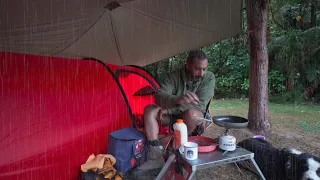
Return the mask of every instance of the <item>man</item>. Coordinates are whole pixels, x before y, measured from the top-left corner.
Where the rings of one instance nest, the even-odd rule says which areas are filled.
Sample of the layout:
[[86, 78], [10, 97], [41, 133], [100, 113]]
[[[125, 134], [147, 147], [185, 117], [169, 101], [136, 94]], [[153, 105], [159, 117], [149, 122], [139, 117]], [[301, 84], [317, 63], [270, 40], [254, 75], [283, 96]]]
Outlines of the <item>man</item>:
[[145, 108], [144, 115], [144, 121], [146, 133], [148, 141], [148, 147], [149, 149], [146, 162], [136, 169], [143, 171], [157, 170], [161, 169], [165, 162], [162, 155], [162, 151], [159, 145], [159, 141], [158, 137], [159, 129], [158, 123], [172, 126], [178, 118], [182, 118], [187, 126], [189, 135], [194, 130], [199, 122], [195, 117], [203, 117], [206, 112], [206, 106], [214, 95], [215, 77], [213, 73], [207, 71], [208, 65], [208, 59], [205, 53], [200, 50], [195, 50], [190, 52], [183, 68], [168, 75], [165, 79], [155, 96], [156, 101], [156, 105], [150, 105]]

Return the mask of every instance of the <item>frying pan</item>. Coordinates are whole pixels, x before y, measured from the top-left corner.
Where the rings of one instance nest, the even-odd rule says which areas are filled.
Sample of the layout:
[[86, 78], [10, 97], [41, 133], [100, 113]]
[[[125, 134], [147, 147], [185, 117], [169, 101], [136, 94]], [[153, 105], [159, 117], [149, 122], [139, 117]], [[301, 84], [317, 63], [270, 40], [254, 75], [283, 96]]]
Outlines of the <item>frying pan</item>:
[[225, 115], [221, 116], [213, 116], [212, 119], [215, 124], [221, 127], [224, 127], [228, 129], [233, 128], [246, 128], [248, 124], [249, 121], [246, 119], [242, 117], [236, 116]]

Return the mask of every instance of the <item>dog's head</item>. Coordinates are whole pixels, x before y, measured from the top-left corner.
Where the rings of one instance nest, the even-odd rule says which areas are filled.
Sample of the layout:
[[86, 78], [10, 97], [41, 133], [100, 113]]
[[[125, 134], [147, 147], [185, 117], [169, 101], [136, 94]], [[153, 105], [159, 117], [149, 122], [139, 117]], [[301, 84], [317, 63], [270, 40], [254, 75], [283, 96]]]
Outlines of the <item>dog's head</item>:
[[285, 165], [285, 169], [286, 179], [289, 180], [320, 180], [320, 158], [319, 158], [307, 153], [301, 153], [301, 152], [294, 149], [283, 149], [284, 156]]

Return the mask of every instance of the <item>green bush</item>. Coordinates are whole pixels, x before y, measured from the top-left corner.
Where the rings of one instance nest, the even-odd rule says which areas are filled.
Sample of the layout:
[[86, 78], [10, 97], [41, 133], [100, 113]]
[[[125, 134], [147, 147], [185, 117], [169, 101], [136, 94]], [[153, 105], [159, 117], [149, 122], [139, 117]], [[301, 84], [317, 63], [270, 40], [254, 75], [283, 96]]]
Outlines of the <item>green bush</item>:
[[286, 88], [283, 84], [286, 79], [283, 74], [279, 71], [275, 70], [273, 70], [268, 73], [268, 77], [269, 91], [270, 95], [279, 94], [277, 93], [283, 92]]

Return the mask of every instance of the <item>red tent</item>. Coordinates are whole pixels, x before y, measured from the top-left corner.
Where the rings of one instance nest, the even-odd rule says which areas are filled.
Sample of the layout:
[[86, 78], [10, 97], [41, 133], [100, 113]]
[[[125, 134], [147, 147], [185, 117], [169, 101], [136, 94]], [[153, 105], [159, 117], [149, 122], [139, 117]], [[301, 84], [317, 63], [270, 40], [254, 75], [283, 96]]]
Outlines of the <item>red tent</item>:
[[156, 80], [142, 68], [134, 66], [128, 66], [106, 65], [96, 60], [84, 60], [19, 54], [13, 53], [0, 53], [0, 115], [1, 119], [0, 128], [0, 179], [22, 179], [26, 180], [51, 179], [77, 179], [80, 174], [80, 165], [85, 162], [90, 154], [107, 153], [108, 138], [110, 132], [129, 126], [135, 126], [140, 119], [146, 105], [155, 102], [152, 94], [159, 86]]

